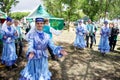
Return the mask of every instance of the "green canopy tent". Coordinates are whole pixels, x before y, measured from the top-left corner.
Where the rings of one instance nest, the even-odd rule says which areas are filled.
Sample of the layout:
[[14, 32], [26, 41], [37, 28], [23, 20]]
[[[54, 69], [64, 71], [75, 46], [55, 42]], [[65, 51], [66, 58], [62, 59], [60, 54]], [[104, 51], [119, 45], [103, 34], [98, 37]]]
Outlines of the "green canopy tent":
[[35, 9], [34, 10], [34, 11], [29, 14], [26, 18], [27, 21], [31, 22], [35, 21], [33, 20], [38, 17], [47, 18], [49, 19], [51, 27], [55, 28], [57, 30], [62, 30], [64, 27], [64, 19], [62, 18], [57, 18], [51, 15], [40, 5]]

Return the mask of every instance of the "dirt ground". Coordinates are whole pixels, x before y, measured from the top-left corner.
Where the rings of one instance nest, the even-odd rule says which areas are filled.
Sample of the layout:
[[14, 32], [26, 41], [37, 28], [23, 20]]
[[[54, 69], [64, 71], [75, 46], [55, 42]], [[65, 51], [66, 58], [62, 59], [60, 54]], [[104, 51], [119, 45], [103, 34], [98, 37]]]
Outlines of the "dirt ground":
[[[74, 50], [73, 44], [75, 37], [75, 32], [73, 31], [67, 32], [69, 31], [63, 31], [61, 35], [59, 36], [54, 36], [54, 40], [55, 44], [63, 46], [68, 53], [69, 55], [65, 57], [59, 59], [59, 61], [55, 61], [49, 60], [49, 68], [52, 73], [52, 80], [120, 80], [120, 40], [119, 42], [120, 38], [118, 41], [115, 51], [113, 52], [108, 53], [105, 57], [101, 56], [101, 55], [98, 50], [99, 37], [99, 31], [97, 34], [97, 43], [98, 44], [94, 45], [93, 49], [87, 48], [84, 50], [78, 50], [80, 49]], [[24, 58], [19, 58], [17, 62], [18, 66], [18, 68], [17, 69], [13, 69], [9, 71], [6, 71], [8, 70], [4, 68], [0, 68], [0, 80], [18, 80], [20, 71], [23, 69], [27, 62], [26, 58], [25, 57], [25, 53], [27, 49], [27, 45], [28, 44], [24, 43], [24, 50], [23, 54]]]

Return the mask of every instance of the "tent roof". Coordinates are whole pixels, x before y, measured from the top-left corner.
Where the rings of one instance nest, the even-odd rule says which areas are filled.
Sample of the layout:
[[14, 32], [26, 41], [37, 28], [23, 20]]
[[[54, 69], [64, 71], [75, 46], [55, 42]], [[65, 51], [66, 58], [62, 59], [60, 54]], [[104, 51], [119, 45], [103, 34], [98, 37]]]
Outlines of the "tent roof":
[[0, 10], [0, 18], [6, 18], [7, 16], [8, 15]]
[[40, 5], [35, 8], [37, 9], [34, 9], [34, 11], [30, 13], [27, 17], [28, 18], [34, 18], [38, 17], [49, 18], [55, 18], [55, 17], [51, 15]]

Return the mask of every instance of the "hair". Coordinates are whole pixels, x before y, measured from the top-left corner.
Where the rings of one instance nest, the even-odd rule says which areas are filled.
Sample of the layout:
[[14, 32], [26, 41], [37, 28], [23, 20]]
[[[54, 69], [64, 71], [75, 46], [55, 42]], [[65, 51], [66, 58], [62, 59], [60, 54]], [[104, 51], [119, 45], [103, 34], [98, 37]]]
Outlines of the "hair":
[[113, 28], [114, 27], [114, 23], [112, 22], [113, 23], [109, 23], [110, 26], [111, 24]]
[[87, 19], [89, 20], [86, 22], [91, 22], [92, 23], [91, 19]]
[[49, 22], [49, 19], [45, 18], [47, 19], [44, 19], [44, 24], [47, 22]]
[[14, 22], [18, 22], [19, 24], [19, 21], [18, 20], [14, 20]]

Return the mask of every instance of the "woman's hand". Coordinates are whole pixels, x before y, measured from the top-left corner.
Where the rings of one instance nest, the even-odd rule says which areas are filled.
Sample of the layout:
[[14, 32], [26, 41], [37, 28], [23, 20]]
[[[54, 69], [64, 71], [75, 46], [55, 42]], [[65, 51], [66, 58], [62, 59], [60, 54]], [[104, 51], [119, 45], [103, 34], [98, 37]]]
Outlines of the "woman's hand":
[[34, 53], [32, 52], [30, 52], [29, 57], [29, 59], [32, 59], [34, 57]]
[[64, 56], [68, 55], [68, 54], [65, 50], [61, 50], [60, 53]]

